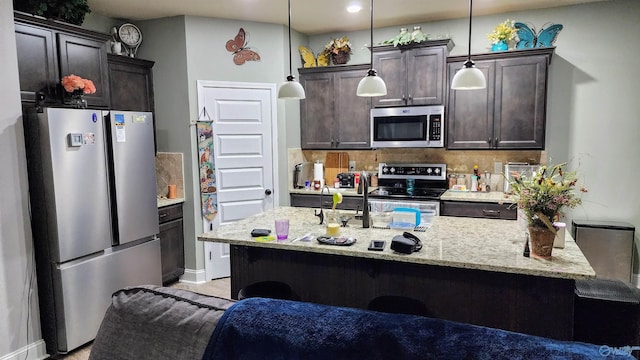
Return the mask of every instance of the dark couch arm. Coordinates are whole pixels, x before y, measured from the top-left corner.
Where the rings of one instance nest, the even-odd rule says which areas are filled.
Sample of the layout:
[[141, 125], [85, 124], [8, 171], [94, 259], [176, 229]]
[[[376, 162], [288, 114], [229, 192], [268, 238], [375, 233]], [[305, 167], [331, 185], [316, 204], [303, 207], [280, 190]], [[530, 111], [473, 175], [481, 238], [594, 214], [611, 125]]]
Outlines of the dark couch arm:
[[108, 308], [92, 347], [90, 355], [90, 360], [141, 359], [201, 359], [211, 335], [224, 311], [233, 304], [233, 300], [198, 294], [187, 290], [154, 286], [143, 286], [123, 289], [113, 294], [112, 305]]

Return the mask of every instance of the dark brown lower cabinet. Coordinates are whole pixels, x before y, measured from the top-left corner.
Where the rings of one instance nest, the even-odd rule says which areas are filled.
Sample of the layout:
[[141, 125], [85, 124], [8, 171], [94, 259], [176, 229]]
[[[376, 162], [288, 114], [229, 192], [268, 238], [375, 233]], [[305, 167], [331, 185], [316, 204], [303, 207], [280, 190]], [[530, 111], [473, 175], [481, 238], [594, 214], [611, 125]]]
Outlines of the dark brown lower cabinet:
[[418, 300], [425, 305], [430, 317], [496, 328], [563, 340], [573, 340], [574, 296], [575, 280], [463, 268], [412, 263], [408, 262], [280, 249], [231, 245], [231, 294], [237, 294], [244, 287], [262, 281], [275, 281], [287, 284], [301, 301], [366, 309], [372, 300], [381, 296], [400, 296]]
[[[333, 198], [332, 194], [322, 196], [322, 201], [319, 194], [300, 194], [292, 193], [290, 196], [290, 202], [292, 207], [302, 207], [319, 209], [322, 204], [322, 209], [330, 209], [333, 204]], [[343, 196], [343, 200], [342, 203], [337, 204], [337, 209], [346, 210], [356, 210], [358, 207], [361, 211], [363, 201], [361, 197], [349, 196]]]
[[164, 285], [177, 281], [184, 272], [185, 265], [184, 254], [184, 241], [182, 211], [182, 204], [176, 204], [159, 208], [158, 212], [160, 225], [159, 226], [160, 231], [159, 233], [161, 248], [162, 281]]
[[441, 201], [441, 216], [453, 216], [496, 219], [517, 220], [517, 207], [513, 204], [504, 204], [477, 202], [455, 201]]

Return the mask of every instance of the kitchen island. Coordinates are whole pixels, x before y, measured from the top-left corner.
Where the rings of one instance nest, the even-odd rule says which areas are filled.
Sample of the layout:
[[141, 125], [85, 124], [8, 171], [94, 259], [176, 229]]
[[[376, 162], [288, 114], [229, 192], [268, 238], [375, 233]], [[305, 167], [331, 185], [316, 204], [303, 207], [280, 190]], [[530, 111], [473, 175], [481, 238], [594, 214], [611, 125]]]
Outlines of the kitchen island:
[[[351, 220], [348, 227], [341, 229], [341, 236], [353, 237], [358, 240], [353, 246], [335, 246], [321, 244], [315, 241], [291, 241], [310, 232], [314, 235], [324, 235], [325, 230], [311, 208], [280, 207], [200, 235], [199, 240], [231, 244], [231, 293], [235, 298], [241, 288], [260, 281], [279, 281], [288, 284], [301, 300], [332, 305], [366, 308], [371, 300], [380, 296], [402, 296], [416, 299], [424, 303], [432, 317], [498, 328], [564, 340], [573, 340], [573, 324], [574, 283], [576, 279], [595, 278], [595, 272], [568, 233], [565, 249], [554, 249], [552, 260], [544, 260], [522, 257], [526, 232], [515, 221], [450, 217], [435, 217], [433, 224], [424, 232], [413, 232], [422, 239], [423, 249], [410, 255], [394, 253], [389, 247], [392, 236], [401, 234], [402, 230], [363, 228], [360, 221]], [[249, 234], [253, 228], [273, 229], [276, 218], [290, 218], [289, 239], [284, 241], [257, 242]], [[382, 252], [366, 250], [372, 239], [388, 241]]]

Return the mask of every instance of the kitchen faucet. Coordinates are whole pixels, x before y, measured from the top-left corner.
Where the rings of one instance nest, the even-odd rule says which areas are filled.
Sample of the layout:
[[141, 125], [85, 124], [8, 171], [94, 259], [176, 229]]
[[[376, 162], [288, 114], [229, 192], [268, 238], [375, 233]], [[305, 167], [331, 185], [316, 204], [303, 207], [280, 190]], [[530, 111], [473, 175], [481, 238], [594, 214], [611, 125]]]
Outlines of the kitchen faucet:
[[365, 171], [361, 171], [360, 180], [359, 186], [361, 187], [363, 194], [363, 207], [362, 220], [363, 228], [369, 228], [370, 226], [369, 204], [368, 203], [368, 190], [369, 184], [367, 179], [367, 175]]
[[330, 190], [328, 186], [326, 184], [321, 188], [320, 195], [320, 206], [319, 213], [316, 212], [316, 210], [314, 210], [314, 215], [320, 218], [320, 225], [323, 225], [324, 223], [324, 216], [322, 204], [323, 204], [323, 192], [325, 188], [327, 189], [327, 193], [330, 194]]

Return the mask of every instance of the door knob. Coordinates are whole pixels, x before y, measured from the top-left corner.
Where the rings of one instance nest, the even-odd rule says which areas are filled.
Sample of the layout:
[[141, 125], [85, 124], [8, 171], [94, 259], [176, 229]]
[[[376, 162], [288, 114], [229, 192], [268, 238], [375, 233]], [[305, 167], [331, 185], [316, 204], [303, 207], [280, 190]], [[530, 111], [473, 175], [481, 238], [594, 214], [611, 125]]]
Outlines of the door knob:
[[272, 194], [272, 191], [270, 189], [266, 189], [265, 192], [266, 195], [268, 196]]

